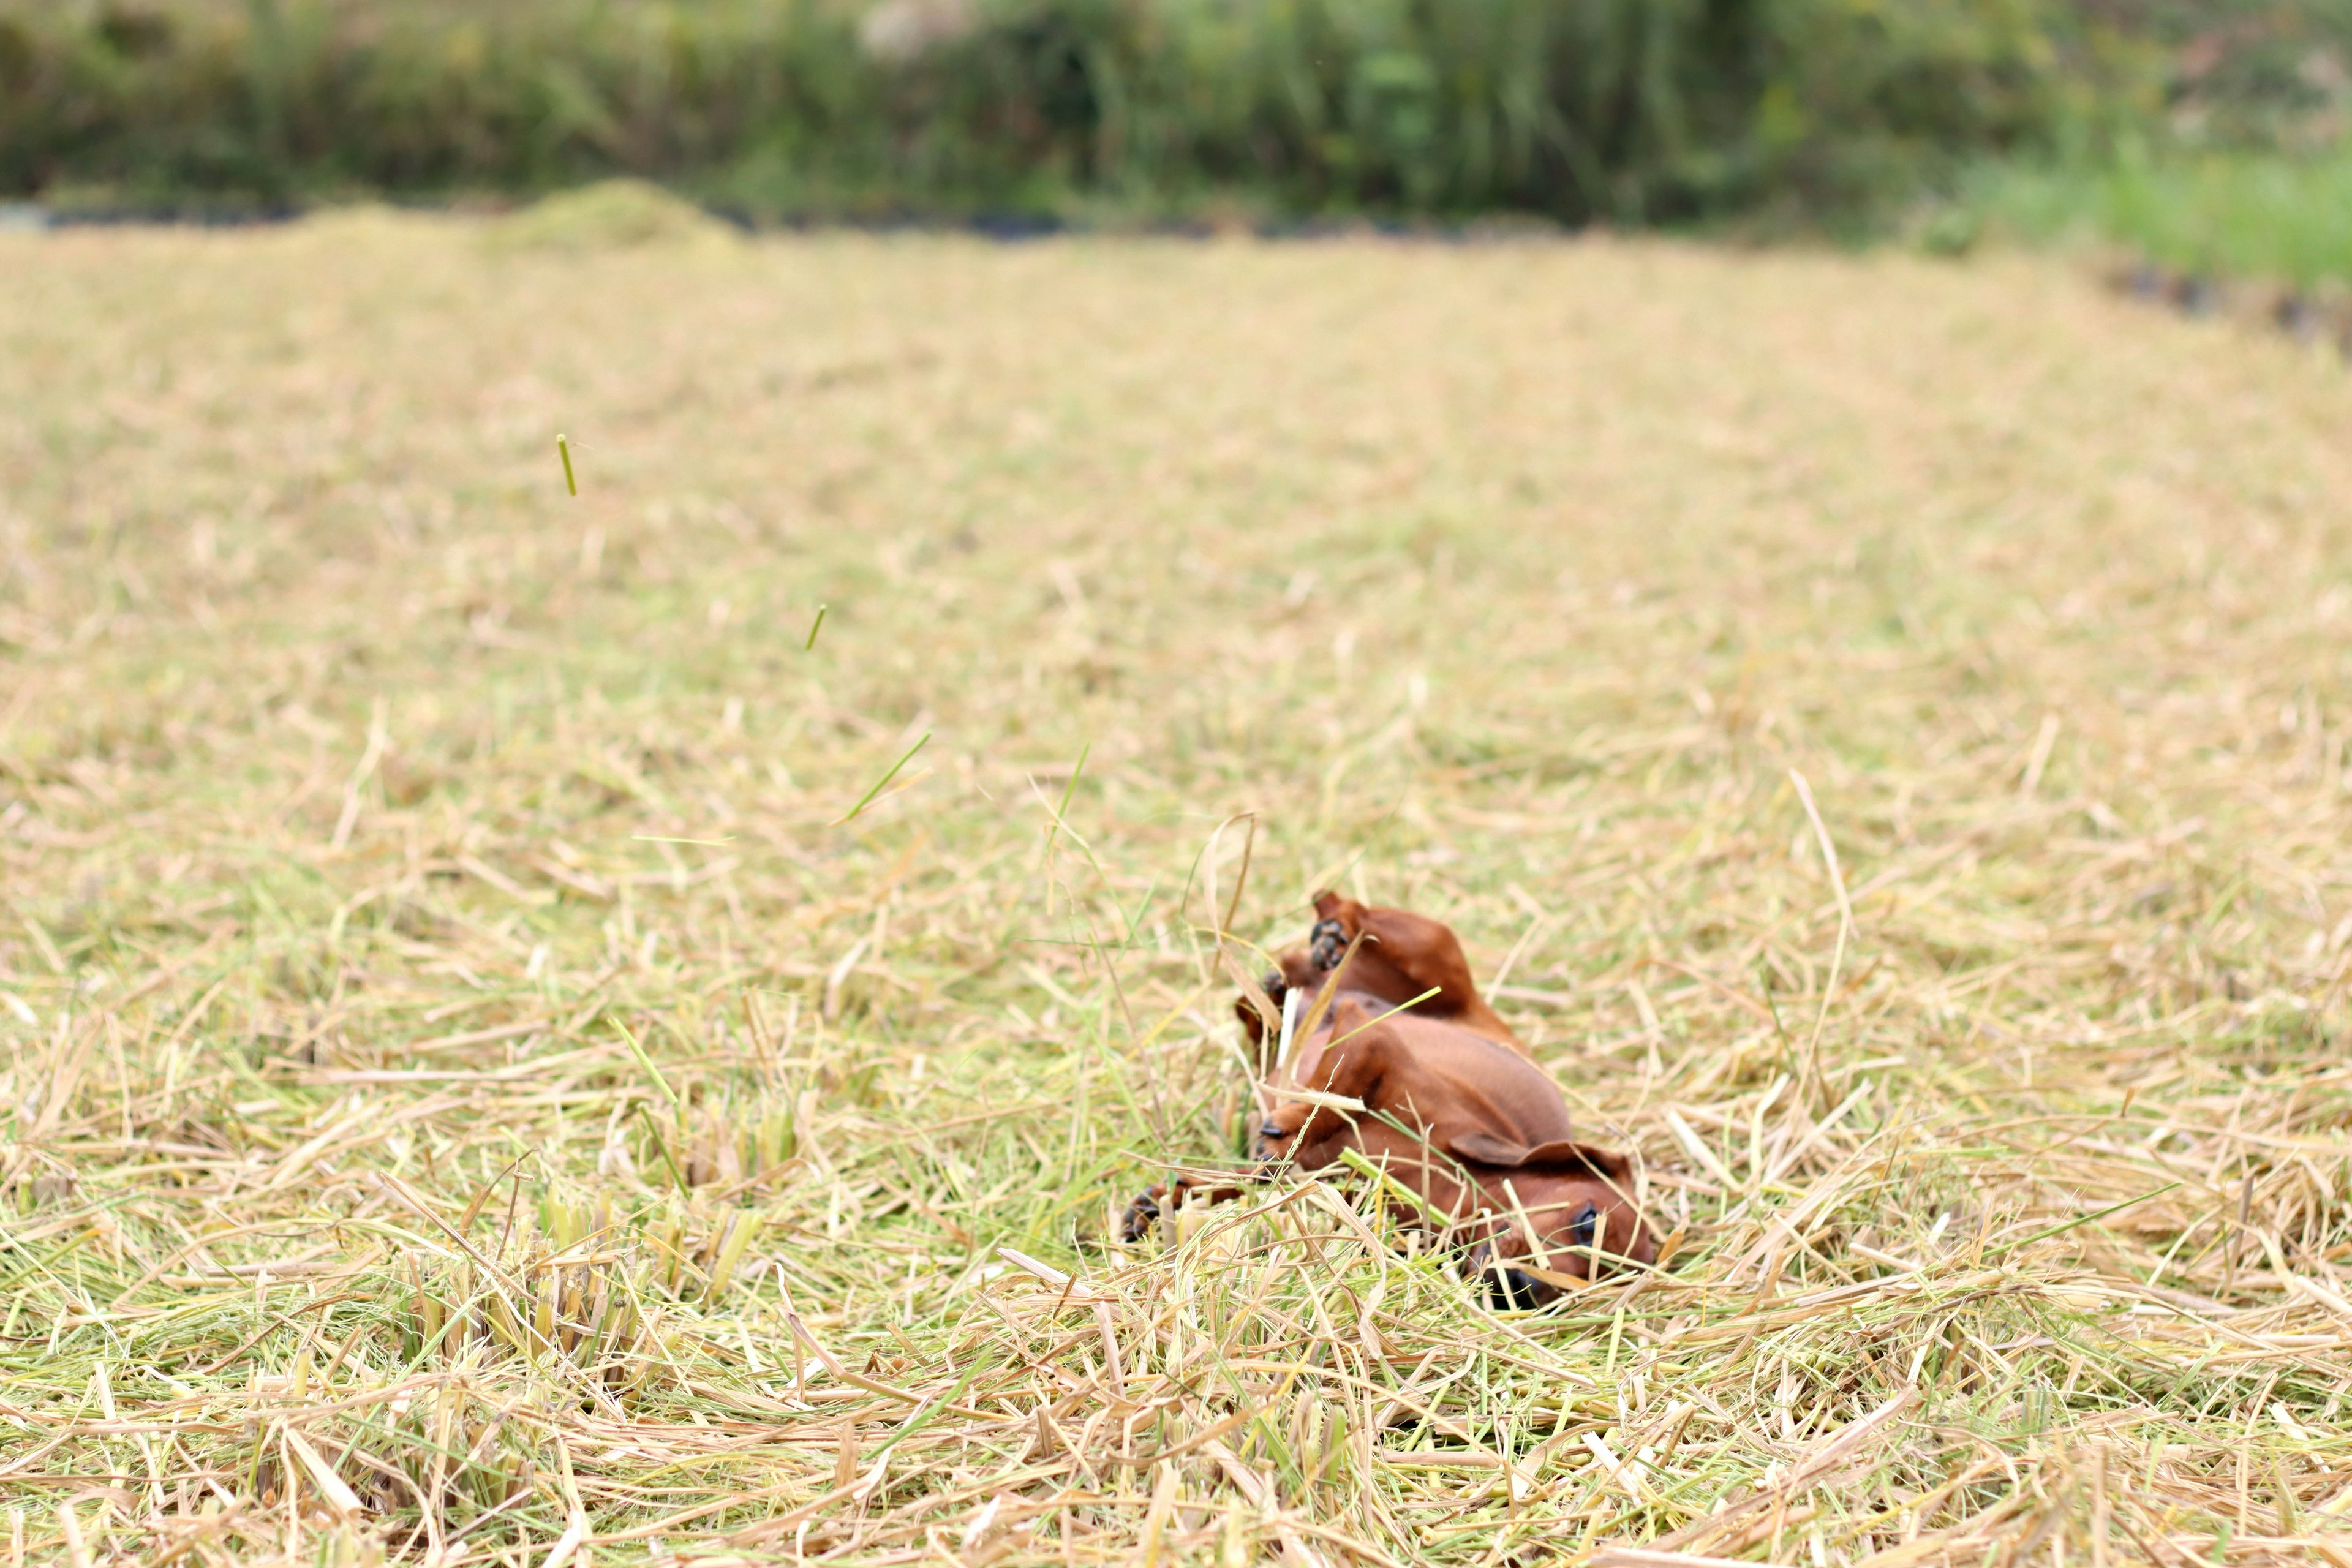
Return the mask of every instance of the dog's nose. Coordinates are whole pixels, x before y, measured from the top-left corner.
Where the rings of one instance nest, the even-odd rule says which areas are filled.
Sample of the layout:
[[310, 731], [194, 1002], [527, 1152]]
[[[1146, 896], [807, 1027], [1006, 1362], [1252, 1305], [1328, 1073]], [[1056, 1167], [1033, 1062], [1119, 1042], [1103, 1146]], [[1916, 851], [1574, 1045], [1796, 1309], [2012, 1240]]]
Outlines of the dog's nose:
[[1488, 1279], [1488, 1297], [1491, 1303], [1500, 1309], [1530, 1310], [1541, 1304], [1544, 1297], [1537, 1283], [1530, 1276], [1517, 1268], [1490, 1266]]

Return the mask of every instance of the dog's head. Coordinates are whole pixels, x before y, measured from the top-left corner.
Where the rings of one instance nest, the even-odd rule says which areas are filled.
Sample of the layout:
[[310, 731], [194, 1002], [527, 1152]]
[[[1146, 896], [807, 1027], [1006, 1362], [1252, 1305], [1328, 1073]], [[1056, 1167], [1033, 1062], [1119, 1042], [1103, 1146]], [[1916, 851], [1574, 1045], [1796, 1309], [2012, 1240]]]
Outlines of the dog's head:
[[1506, 1168], [1483, 1168], [1476, 1172], [1488, 1213], [1464, 1259], [1468, 1272], [1486, 1280], [1490, 1296], [1498, 1305], [1541, 1307], [1578, 1284], [1604, 1278], [1631, 1265], [1650, 1266], [1658, 1258], [1657, 1239], [1633, 1205], [1631, 1163], [1623, 1156], [1580, 1144], [1553, 1144], [1533, 1152], [1526, 1162]]

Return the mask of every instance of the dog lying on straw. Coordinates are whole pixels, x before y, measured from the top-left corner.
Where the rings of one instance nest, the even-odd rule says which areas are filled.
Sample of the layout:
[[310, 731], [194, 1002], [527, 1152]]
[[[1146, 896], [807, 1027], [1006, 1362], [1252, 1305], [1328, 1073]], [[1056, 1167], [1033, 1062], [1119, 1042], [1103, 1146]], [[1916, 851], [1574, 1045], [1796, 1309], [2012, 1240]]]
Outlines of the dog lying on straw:
[[[1346, 1163], [1377, 1168], [1400, 1215], [1457, 1252], [1467, 1273], [1486, 1279], [1491, 1297], [1510, 1306], [1538, 1306], [1622, 1259], [1654, 1262], [1656, 1242], [1635, 1209], [1626, 1159], [1575, 1142], [1563, 1096], [1478, 992], [1457, 938], [1443, 923], [1402, 910], [1370, 908], [1327, 891], [1315, 901], [1318, 918], [1307, 947], [1282, 955], [1279, 968], [1236, 1004], [1266, 1075], [1261, 1119], [1251, 1138], [1259, 1179], [1286, 1168], [1310, 1173]], [[1202, 1186], [1181, 1178], [1141, 1194], [1129, 1208], [1124, 1232], [1131, 1242], [1147, 1234], [1162, 1211], [1196, 1194], [1213, 1203], [1241, 1195], [1241, 1185]], [[1279, 1018], [1275, 1061], [1267, 1062], [1268, 1033]]]

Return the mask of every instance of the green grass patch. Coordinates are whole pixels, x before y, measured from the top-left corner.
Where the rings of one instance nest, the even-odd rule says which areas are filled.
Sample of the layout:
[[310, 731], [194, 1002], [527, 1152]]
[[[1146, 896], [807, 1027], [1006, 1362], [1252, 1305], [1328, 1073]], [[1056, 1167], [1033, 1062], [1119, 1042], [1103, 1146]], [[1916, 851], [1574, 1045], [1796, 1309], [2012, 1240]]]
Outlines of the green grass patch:
[[1969, 183], [1959, 210], [1974, 225], [2039, 243], [2093, 244], [2124, 248], [2157, 265], [2194, 275], [2283, 282], [2302, 286], [2352, 281], [2352, 148], [2305, 157], [2260, 151], [2133, 155], [2106, 165], [2069, 167], [2018, 163], [1986, 171]]

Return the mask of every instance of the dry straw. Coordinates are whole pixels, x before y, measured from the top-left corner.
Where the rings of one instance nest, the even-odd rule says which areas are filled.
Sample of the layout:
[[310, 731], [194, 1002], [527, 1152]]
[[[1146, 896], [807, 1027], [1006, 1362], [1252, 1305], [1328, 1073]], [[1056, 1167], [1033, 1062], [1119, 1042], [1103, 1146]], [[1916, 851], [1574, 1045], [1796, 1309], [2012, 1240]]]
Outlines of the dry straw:
[[[1619, 245], [1188, 247], [821, 237], [716, 250], [490, 254], [447, 224], [374, 214], [252, 234], [68, 233], [0, 244], [0, 1474], [13, 1562], [1465, 1563], [2249, 1563], [2350, 1559], [2352, 1326], [2343, 984], [2352, 950], [2346, 802], [2346, 384], [2284, 346], [2144, 317], [2061, 272]], [[1494, 1312], [1397, 1225], [1375, 1173], [1260, 1186], [1131, 1250], [1108, 1240], [1127, 1198], [1170, 1170], [1231, 1171], [1254, 1093], [1229, 1009], [1327, 881], [1451, 920], [1597, 1142], [1629, 1148], [1668, 1257], [1535, 1315]], [[530, 481], [557, 388], [568, 412], [617, 433], [592, 494], [559, 500]], [[931, 784], [837, 811], [914, 732], [933, 735]], [[848, 601], [821, 670], [790, 643], [818, 588]], [[593, 345], [529, 307], [556, 290], [603, 303]]]

